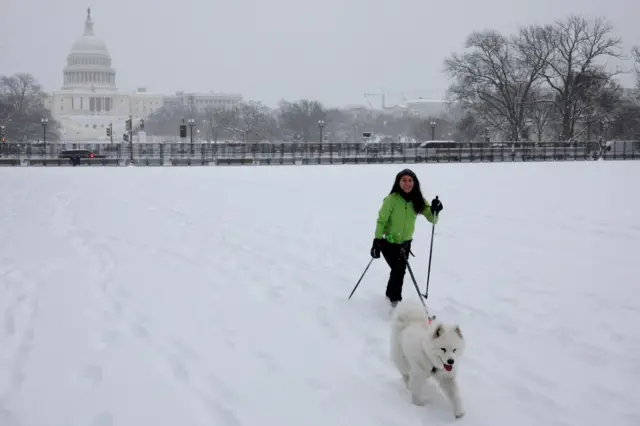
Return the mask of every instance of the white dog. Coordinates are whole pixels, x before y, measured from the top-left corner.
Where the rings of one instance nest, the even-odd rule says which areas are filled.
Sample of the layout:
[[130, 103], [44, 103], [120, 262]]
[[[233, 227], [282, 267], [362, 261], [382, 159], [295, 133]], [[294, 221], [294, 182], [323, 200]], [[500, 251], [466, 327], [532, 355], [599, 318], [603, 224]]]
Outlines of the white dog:
[[439, 322], [431, 324], [422, 304], [402, 300], [396, 307], [392, 315], [391, 346], [391, 359], [401, 374], [406, 387], [410, 390], [412, 397], [412, 402], [417, 405], [424, 405], [427, 401], [420, 395], [425, 381], [432, 376], [439, 384], [444, 393], [452, 404], [455, 417], [460, 419], [464, 414], [456, 377], [456, 372], [459, 358], [464, 350], [465, 344], [461, 330], [458, 325], [446, 325]]

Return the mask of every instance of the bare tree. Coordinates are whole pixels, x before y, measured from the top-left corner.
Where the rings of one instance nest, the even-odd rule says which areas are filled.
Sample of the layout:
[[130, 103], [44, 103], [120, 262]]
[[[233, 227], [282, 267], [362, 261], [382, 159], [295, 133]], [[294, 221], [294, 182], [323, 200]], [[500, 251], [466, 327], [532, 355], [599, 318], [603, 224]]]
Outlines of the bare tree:
[[484, 130], [484, 126], [476, 119], [475, 115], [467, 114], [461, 117], [456, 123], [453, 133], [453, 140], [460, 142], [470, 142], [475, 141], [482, 137]]
[[279, 142], [283, 140], [284, 133], [282, 128], [279, 126], [277, 110], [271, 110], [265, 117], [265, 121], [262, 127], [261, 134], [264, 139], [270, 142]]
[[553, 94], [547, 91], [537, 88], [533, 97], [536, 101], [531, 104], [527, 110], [527, 119], [533, 128], [539, 143], [546, 139], [546, 135], [547, 129], [554, 118], [555, 111]]
[[215, 107], [207, 107], [204, 114], [205, 120], [209, 128], [209, 133], [212, 141], [217, 142], [222, 137], [229, 136], [229, 129], [237, 122], [239, 110], [233, 108]]
[[581, 75], [582, 82], [576, 82], [576, 89], [573, 108], [579, 112], [580, 121], [585, 125], [574, 131], [573, 139], [576, 139], [586, 132], [586, 140], [591, 142], [594, 126], [599, 129], [598, 133], [604, 138], [607, 136], [603, 133], [603, 123], [607, 123], [612, 120], [620, 103], [620, 99], [622, 95], [622, 88], [616, 80], [609, 79], [607, 75], [597, 71], [590, 71]]
[[52, 118], [50, 111], [46, 109], [44, 102], [46, 98], [41, 86], [31, 74], [21, 73], [11, 76], [0, 76], [0, 124], [5, 126], [9, 140], [18, 141], [36, 140], [42, 137], [41, 119], [48, 119], [47, 134], [47, 139], [54, 140], [58, 138], [58, 124]]
[[538, 33], [544, 37], [544, 42], [549, 48], [551, 55], [541, 58], [546, 65], [543, 74], [547, 86], [555, 93], [554, 104], [561, 119], [561, 137], [565, 140], [572, 140], [576, 131], [576, 124], [594, 104], [595, 98], [585, 97], [586, 93], [594, 93], [592, 89], [585, 88], [587, 83], [597, 83], [597, 87], [606, 87], [602, 83], [591, 78], [583, 78], [591, 72], [598, 71], [600, 77], [609, 80], [618, 72], [605, 72], [603, 66], [597, 66], [596, 62], [605, 57], [620, 58], [620, 51], [621, 39], [610, 35], [613, 27], [602, 18], [598, 18], [592, 21], [573, 15], [562, 21], [558, 21], [554, 24], [538, 28]]
[[295, 102], [281, 102], [279, 108], [279, 117], [282, 128], [296, 136], [301, 140], [307, 142], [319, 139], [319, 132], [318, 121], [327, 119], [325, 110], [320, 102], [312, 100], [303, 99]]
[[241, 134], [243, 143], [252, 140], [259, 140], [266, 136], [265, 133], [268, 121], [269, 112], [266, 106], [259, 102], [245, 102], [236, 107], [231, 108], [232, 118], [227, 128]]
[[409, 138], [413, 136], [412, 127], [415, 121], [419, 121], [418, 117], [413, 117], [407, 114], [396, 116], [386, 112], [379, 114], [375, 119], [373, 124], [372, 131], [379, 135], [385, 135], [393, 139], [397, 139], [402, 137]]
[[12, 109], [4, 93], [0, 92], [0, 125], [4, 125], [8, 124], [13, 110]]
[[21, 112], [27, 114], [39, 109], [44, 105], [45, 96], [40, 85], [31, 74], [20, 73], [13, 76], [4, 76], [0, 78], [0, 84], [2, 88], [3, 94], [6, 98], [12, 110]]
[[[421, 142], [431, 140], [435, 137], [435, 140], [449, 140], [452, 138], [448, 135], [455, 133], [455, 125], [447, 120], [442, 118], [426, 117], [428, 118], [416, 118], [411, 121], [411, 136], [416, 140]], [[435, 127], [432, 127], [432, 122], [435, 123]]]
[[637, 140], [640, 133], [640, 104], [635, 100], [628, 98], [621, 98], [617, 104], [614, 112], [610, 115], [610, 119], [607, 123], [608, 127], [606, 130], [607, 135], [610, 139], [615, 138], [625, 140]]
[[366, 108], [361, 108], [352, 110], [347, 114], [349, 126], [349, 129], [347, 135], [349, 141], [359, 143], [363, 141], [363, 133], [372, 131], [375, 121], [375, 117], [373, 112]]
[[445, 69], [456, 81], [449, 87], [449, 96], [459, 103], [466, 112], [477, 117], [485, 124], [506, 134], [509, 139], [517, 141], [524, 127], [527, 110], [535, 100], [533, 96], [545, 65], [545, 60], [548, 54], [536, 29], [522, 29], [519, 35], [510, 39], [495, 31], [474, 32], [468, 37], [465, 47], [472, 50], [461, 55], [455, 54], [445, 61]]
[[326, 128], [326, 132], [332, 142], [343, 142], [349, 140], [351, 130], [351, 126], [349, 116], [345, 110], [336, 108], [332, 108], [325, 111]]
[[635, 46], [632, 50], [632, 54], [634, 61], [634, 66], [636, 74], [636, 91], [635, 96], [636, 100], [640, 105], [640, 46]]
[[174, 105], [172, 106], [164, 106], [152, 113], [145, 121], [147, 134], [152, 135], [172, 136], [176, 139], [179, 135], [179, 126], [184, 118], [199, 118], [197, 117], [193, 117], [192, 111], [190, 107], [181, 105]]

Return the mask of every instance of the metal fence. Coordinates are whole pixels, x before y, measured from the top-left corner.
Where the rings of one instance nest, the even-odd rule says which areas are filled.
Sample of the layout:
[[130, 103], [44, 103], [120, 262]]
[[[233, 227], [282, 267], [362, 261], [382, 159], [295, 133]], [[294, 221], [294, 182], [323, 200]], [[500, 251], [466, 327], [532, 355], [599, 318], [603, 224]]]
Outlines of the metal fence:
[[571, 161], [582, 161], [602, 158], [606, 160], [629, 160], [640, 159], [640, 141], [616, 141], [616, 142], [568, 144], [563, 142], [543, 143], [524, 142], [508, 143], [463, 143], [441, 142], [407, 143], [260, 143], [253, 144], [235, 143], [136, 143], [132, 145], [116, 143], [74, 144], [70, 143], [24, 144], [5, 143], [0, 146], [0, 166], [71, 166], [69, 159], [61, 158], [63, 151], [71, 149], [88, 149], [96, 157], [80, 159], [80, 165], [106, 166], [118, 166], [132, 164], [143, 166], [240, 165], [298, 165], [339, 164], [432, 163]]

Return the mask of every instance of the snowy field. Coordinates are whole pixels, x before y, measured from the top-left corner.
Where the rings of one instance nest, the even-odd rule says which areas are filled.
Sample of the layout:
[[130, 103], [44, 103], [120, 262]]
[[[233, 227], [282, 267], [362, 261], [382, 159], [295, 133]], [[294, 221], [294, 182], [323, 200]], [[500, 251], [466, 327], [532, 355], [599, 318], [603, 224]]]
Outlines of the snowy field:
[[[467, 416], [455, 421], [449, 404], [433, 385], [428, 406], [415, 407], [388, 357], [388, 309], [383, 296], [389, 269], [382, 259], [375, 261], [351, 300], [348, 295], [367, 263], [378, 210], [401, 165], [204, 168], [1, 168], [0, 173], [0, 426], [410, 426], [418, 425], [521, 426], [639, 426], [640, 420], [638, 389], [640, 381], [640, 162], [580, 162], [576, 163], [415, 165], [427, 199], [439, 195], [445, 207], [435, 235], [429, 306], [443, 320], [460, 323], [468, 345], [458, 373]], [[426, 281], [431, 224], [420, 219], [414, 239], [412, 266], [422, 289]], [[403, 296], [418, 299], [407, 273]]]

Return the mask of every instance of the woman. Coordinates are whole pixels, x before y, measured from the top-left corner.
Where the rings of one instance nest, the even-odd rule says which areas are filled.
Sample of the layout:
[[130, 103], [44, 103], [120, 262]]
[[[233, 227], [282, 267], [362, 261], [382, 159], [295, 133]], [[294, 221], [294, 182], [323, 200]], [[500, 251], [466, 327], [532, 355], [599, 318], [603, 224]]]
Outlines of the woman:
[[402, 299], [402, 292], [403, 282], [417, 215], [422, 213], [430, 223], [437, 223], [439, 214], [443, 207], [441, 202], [436, 198], [429, 204], [422, 195], [419, 182], [415, 174], [409, 168], [397, 173], [394, 184], [388, 196], [384, 198], [382, 206], [379, 211], [373, 244], [370, 252], [372, 257], [379, 259], [381, 252], [391, 269], [386, 291], [386, 295], [393, 307]]

